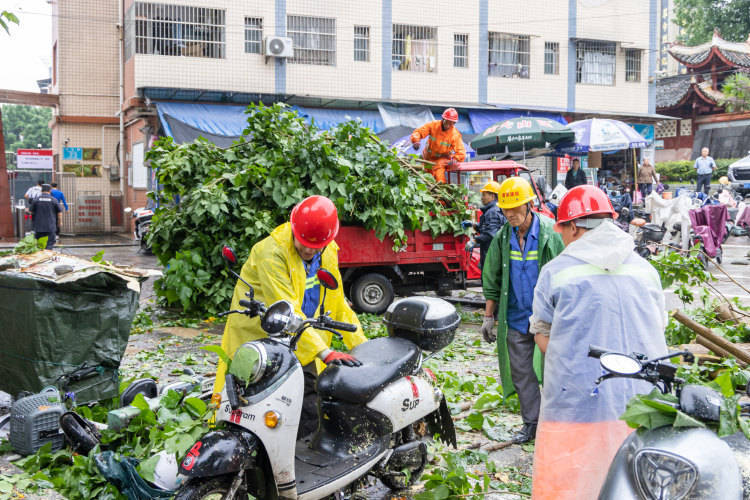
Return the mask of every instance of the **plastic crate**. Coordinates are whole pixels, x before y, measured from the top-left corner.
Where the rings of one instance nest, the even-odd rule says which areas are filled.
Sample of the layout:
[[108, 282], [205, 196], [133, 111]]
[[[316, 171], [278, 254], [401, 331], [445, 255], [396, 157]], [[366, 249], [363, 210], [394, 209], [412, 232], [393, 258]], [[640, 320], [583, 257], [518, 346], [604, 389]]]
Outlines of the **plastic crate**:
[[59, 392], [44, 392], [38, 394], [22, 398], [15, 402], [11, 409], [10, 431], [9, 440], [11, 445], [16, 452], [23, 455], [31, 455], [48, 442], [52, 442], [52, 452], [61, 449], [64, 443], [64, 436], [59, 427], [59, 419], [66, 409], [60, 403]]

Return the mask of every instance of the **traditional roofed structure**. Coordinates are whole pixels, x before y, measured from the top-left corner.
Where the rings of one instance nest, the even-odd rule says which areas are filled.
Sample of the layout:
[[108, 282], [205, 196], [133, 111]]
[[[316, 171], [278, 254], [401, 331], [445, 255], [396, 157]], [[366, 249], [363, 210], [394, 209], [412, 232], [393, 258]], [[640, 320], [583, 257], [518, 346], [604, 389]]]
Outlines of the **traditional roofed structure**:
[[[746, 150], [746, 141], [737, 139], [746, 135], [745, 131], [729, 130], [736, 128], [728, 119], [721, 127], [707, 123], [724, 115], [725, 111], [722, 105], [724, 96], [720, 89], [725, 79], [736, 72], [750, 72], [750, 36], [746, 42], [732, 42], [723, 39], [716, 29], [710, 42], [691, 47], [676, 43], [668, 50], [669, 54], [688, 69], [688, 74], [659, 79], [656, 88], [656, 107], [658, 113], [681, 118], [679, 122], [662, 122], [656, 126], [656, 139], [664, 142], [663, 151], [657, 151], [657, 160], [687, 159], [695, 156], [700, 147], [708, 146], [717, 157], [734, 156]], [[732, 135], [732, 141], [725, 138], [727, 134]]]

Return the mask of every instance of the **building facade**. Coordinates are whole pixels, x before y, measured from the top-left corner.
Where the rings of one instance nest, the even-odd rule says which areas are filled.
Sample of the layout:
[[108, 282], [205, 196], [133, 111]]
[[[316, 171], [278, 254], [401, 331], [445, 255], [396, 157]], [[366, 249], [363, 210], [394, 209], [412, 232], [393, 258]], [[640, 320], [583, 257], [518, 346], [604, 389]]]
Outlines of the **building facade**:
[[[101, 160], [81, 159], [78, 167], [68, 166], [78, 184], [91, 191], [124, 195], [124, 205], [142, 204], [152, 178], [143, 157], [155, 137], [169, 132], [162, 103], [195, 103], [244, 106], [251, 102], [284, 102], [309, 109], [346, 109], [346, 116], [382, 111], [384, 105], [402, 111], [413, 105], [436, 112], [449, 105], [458, 108], [463, 120], [472, 112], [554, 113], [568, 120], [597, 116], [615, 117], [634, 123], [656, 122], [654, 77], [657, 66], [660, 12], [657, 0], [476, 0], [445, 2], [374, 0], [369, 2], [296, 0], [160, 0], [156, 2], [122, 0], [122, 13], [116, 1], [71, 0], [55, 4], [53, 89], [62, 99], [53, 128], [54, 149], [60, 156], [58, 171], [65, 171], [64, 148], [101, 149]], [[118, 168], [119, 113], [123, 116], [123, 168]], [[287, 38], [293, 48], [286, 58], [267, 54], [284, 47]], [[106, 230], [124, 222], [104, 213]], [[105, 202], [105, 210], [115, 211], [116, 204]], [[118, 22], [122, 16], [122, 53]], [[86, 167], [100, 163], [100, 172]], [[86, 19], [82, 35], [80, 19]], [[122, 97], [118, 85], [122, 74]]]

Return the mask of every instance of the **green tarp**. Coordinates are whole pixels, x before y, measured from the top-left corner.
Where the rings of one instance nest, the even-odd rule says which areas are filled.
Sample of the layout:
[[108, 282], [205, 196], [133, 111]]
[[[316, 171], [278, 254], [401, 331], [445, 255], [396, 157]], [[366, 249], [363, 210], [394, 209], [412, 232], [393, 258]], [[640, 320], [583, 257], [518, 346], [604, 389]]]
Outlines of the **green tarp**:
[[[118, 369], [127, 344], [131, 323], [138, 307], [139, 289], [138, 279], [97, 269], [97, 265], [89, 262], [59, 281], [54, 278], [13, 270], [0, 272], [0, 380], [0, 389], [14, 395], [23, 390], [36, 392], [49, 385], [55, 385], [64, 393], [74, 393], [77, 404], [118, 396]], [[54, 267], [56, 258], [47, 263], [50, 268]]]

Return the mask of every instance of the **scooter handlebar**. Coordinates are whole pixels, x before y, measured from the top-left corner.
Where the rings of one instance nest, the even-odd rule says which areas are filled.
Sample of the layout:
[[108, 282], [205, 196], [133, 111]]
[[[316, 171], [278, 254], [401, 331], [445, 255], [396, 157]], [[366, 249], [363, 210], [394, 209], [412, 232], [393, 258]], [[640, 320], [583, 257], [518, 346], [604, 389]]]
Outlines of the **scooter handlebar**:
[[337, 321], [325, 318], [322, 322], [326, 326], [338, 330], [344, 331], [353, 332], [357, 331], [357, 326], [352, 324]]

